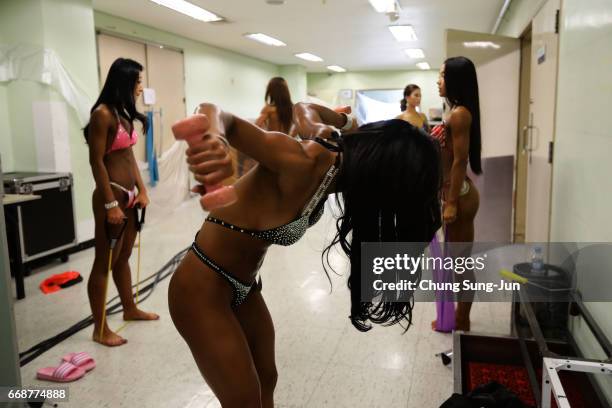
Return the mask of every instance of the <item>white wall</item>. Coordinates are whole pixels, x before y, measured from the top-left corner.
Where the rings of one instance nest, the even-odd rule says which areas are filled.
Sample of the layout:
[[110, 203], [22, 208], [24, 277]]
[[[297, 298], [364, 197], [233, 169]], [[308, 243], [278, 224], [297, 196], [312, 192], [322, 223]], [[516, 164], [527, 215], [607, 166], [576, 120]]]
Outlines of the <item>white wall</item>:
[[519, 37], [545, 2], [547, 0], [513, 0], [496, 33], [495, 34], [513, 37]]
[[[403, 89], [407, 84], [414, 83], [421, 87], [422, 93], [422, 110], [426, 113], [432, 108], [441, 108], [443, 102], [439, 96], [437, 87], [438, 71], [373, 71], [338, 73], [331, 74], [323, 73], [308, 73], [308, 94], [314, 96], [334, 105], [346, 102], [338, 100], [338, 91], [344, 89], [350, 89], [354, 91], [363, 90], [386, 89]], [[398, 99], [398, 107], [400, 102]]]
[[[612, 134], [609, 124], [612, 90], [612, 4], [609, 0], [564, 0], [561, 21], [557, 113], [553, 174], [551, 241], [612, 242], [612, 219], [609, 215], [612, 201], [612, 184], [610, 180], [612, 173]], [[612, 303], [588, 303], [589, 309], [608, 337], [612, 340]], [[574, 327], [580, 348], [592, 357], [605, 357], [584, 325], [577, 320]], [[583, 277], [612, 290], [612, 274], [609, 269], [600, 271], [598, 276]], [[604, 386], [612, 402], [612, 380], [608, 380]]]
[[[516, 39], [485, 34], [454, 30], [448, 30], [446, 42], [446, 57], [464, 56], [471, 59], [474, 63], [477, 71], [479, 86], [482, 141], [482, 158], [515, 156], [518, 127], [520, 53], [520, 43]], [[498, 45], [499, 49], [466, 48], [463, 43], [472, 41], [491, 41]]]

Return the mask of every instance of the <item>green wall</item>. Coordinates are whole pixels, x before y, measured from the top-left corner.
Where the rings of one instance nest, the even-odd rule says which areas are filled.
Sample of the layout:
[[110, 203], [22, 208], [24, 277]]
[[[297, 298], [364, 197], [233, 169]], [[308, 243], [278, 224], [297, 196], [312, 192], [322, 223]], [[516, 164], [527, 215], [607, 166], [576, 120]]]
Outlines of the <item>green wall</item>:
[[159, 43], [184, 50], [186, 98], [186, 106], [189, 113], [198, 104], [205, 101], [215, 103], [227, 110], [244, 117], [253, 118], [257, 117], [264, 103], [265, 88], [270, 78], [279, 75], [279, 69], [276, 65], [205, 44], [111, 15], [96, 11], [94, 15], [96, 28], [108, 32]]
[[304, 101], [307, 95], [307, 78], [306, 67], [299, 65], [282, 65], [279, 70], [280, 76], [284, 77], [289, 86], [293, 103], [297, 102]]
[[[0, 154], [2, 161], [2, 168], [4, 172], [12, 171], [14, 167], [13, 159], [12, 136], [11, 138], [10, 120], [7, 95], [8, 91], [6, 84], [0, 84]], [[0, 44], [2, 41], [0, 38]]]
[[[93, 103], [98, 87], [92, 4], [91, 0], [24, 0], [22, 1], [5, 1], [0, 4], [0, 29], [4, 43], [12, 44], [31, 45], [53, 50], [74, 82], [86, 92]], [[17, 80], [9, 83], [7, 87], [6, 98], [10, 120], [6, 126], [11, 139], [7, 143], [11, 149], [6, 159], [7, 165], [6, 170], [54, 170], [47, 168], [42, 169], [38, 159], [43, 155], [53, 155], [53, 140], [44, 140], [43, 145], [38, 145], [34, 123], [33, 104], [43, 102], [64, 102], [63, 97], [48, 86], [35, 82]], [[44, 122], [41, 127], [69, 133], [61, 135], [67, 138], [70, 153], [65, 156], [55, 156], [55, 164], [68, 167], [74, 176], [74, 186], [75, 208], [78, 230], [80, 221], [92, 219], [90, 200], [93, 183], [89, 168], [87, 147], [84, 142], [81, 131], [82, 127], [75, 112], [66, 104], [66, 114], [55, 112], [48, 117], [35, 119]], [[56, 135], [53, 130], [49, 130], [48, 137]], [[66, 123], [66, 128], [62, 127], [61, 123]]]
[[321, 99], [331, 104], [338, 103], [337, 96], [339, 90], [346, 89], [358, 90], [379, 89], [402, 89], [411, 82], [420, 86], [422, 90], [422, 106], [423, 112], [427, 113], [430, 108], [441, 108], [442, 102], [437, 89], [438, 71], [412, 71], [402, 70], [400, 71], [372, 71], [337, 73], [332, 74], [324, 73], [312, 73], [307, 75], [308, 94]]
[[[96, 28], [183, 49], [185, 57], [186, 104], [189, 113], [201, 101], [213, 102], [234, 113], [249, 118], [255, 118], [262, 107], [266, 83], [271, 77], [279, 75], [279, 69], [276, 65], [217, 48], [117, 17], [93, 11], [92, 0], [12, 0], [0, 2], [0, 42], [6, 44], [26, 44], [52, 49], [57, 54], [65, 68], [76, 84], [88, 94], [92, 104], [99, 91], [99, 87], [95, 32]], [[0, 84], [0, 146], [4, 171], [41, 170], [38, 156], [47, 154], [46, 147], [37, 146], [32, 105], [38, 102], [63, 102], [62, 96], [43, 84], [25, 81], [13, 81], [7, 84]], [[52, 115], [45, 124], [50, 129], [62, 121], [67, 123], [70, 168], [74, 176], [75, 207], [79, 240], [85, 240], [93, 237], [93, 221], [90, 201], [94, 183], [89, 166], [87, 147], [82, 136], [81, 126], [74, 111], [66, 104], [67, 118], [62, 118]]]
[[[16, 81], [6, 84], [6, 112], [10, 119], [3, 127], [7, 127], [7, 132], [11, 140], [7, 143], [11, 147], [3, 156], [3, 161], [7, 163], [3, 171], [22, 170], [35, 170], [37, 166], [36, 152], [34, 148], [34, 131], [32, 122], [31, 101], [48, 99], [48, 92], [44, 86], [38, 84], [20, 81]], [[0, 2], [0, 32], [3, 44], [23, 44], [42, 45], [43, 41], [42, 0], [25, 0], [23, 1], [6, 1]], [[24, 31], [24, 24], [27, 20], [28, 29]]]

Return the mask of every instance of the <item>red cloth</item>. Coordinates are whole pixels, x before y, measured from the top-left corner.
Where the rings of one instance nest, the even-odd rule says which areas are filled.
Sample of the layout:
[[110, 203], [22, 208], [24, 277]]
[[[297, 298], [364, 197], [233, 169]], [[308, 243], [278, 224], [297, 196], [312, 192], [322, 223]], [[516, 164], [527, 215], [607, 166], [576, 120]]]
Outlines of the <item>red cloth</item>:
[[[488, 363], [468, 362], [468, 391], [471, 391], [478, 386], [494, 380], [516, 394], [525, 404], [534, 407], [536, 406], [535, 399], [532, 392], [526, 368], [521, 366], [504, 365]], [[588, 384], [588, 378], [581, 373], [572, 373], [563, 371], [558, 374], [572, 408], [583, 408], [595, 406], [583, 394], [583, 390], [587, 388]], [[542, 375], [541, 367], [536, 370], [537, 379], [541, 381]], [[556, 401], [552, 398], [551, 407], [556, 408]]]
[[42, 292], [46, 294], [53, 293], [59, 291], [62, 287], [60, 286], [65, 284], [80, 277], [79, 273], [75, 271], [68, 271], [63, 273], [53, 275], [42, 282], [39, 286]]

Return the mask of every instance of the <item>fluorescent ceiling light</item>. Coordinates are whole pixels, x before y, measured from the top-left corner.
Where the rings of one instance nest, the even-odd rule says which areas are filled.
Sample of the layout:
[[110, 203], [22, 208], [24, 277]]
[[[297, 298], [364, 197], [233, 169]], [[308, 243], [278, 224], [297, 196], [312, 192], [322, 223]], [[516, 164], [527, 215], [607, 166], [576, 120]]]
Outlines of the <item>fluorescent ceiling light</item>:
[[336, 72], [346, 72], [346, 69], [340, 66], [336, 65], [331, 65], [326, 67], [328, 68], [326, 69]]
[[407, 56], [412, 59], [419, 59], [426, 58], [422, 49], [406, 49], [404, 50]]
[[487, 41], [474, 41], [472, 42], [465, 42], [463, 43], [464, 47], [469, 48], [488, 48], [499, 49], [502, 47], [498, 44], [493, 42]]
[[370, 3], [375, 10], [379, 13], [390, 13], [396, 11], [396, 0], [369, 0]]
[[416, 41], [417, 37], [416, 33], [414, 29], [411, 25], [395, 25], [391, 26], [388, 26], [389, 29], [396, 39], [396, 40], [401, 42], [408, 41]]
[[219, 16], [200, 7], [194, 4], [188, 2], [184, 0], [150, 0], [155, 3], [164, 6], [198, 20], [205, 22], [212, 22], [224, 20], [224, 18]]
[[421, 62], [416, 64], [418, 68], [420, 68], [422, 70], [429, 70], [431, 69], [430, 65], [426, 62]]
[[279, 47], [284, 46], [286, 46], [286, 44], [278, 39], [274, 38], [262, 33], [253, 33], [249, 34], [245, 34], [244, 36], [251, 39], [267, 45]]
[[308, 53], [299, 53], [294, 55], [297, 57], [308, 61], [317, 62], [323, 61], [323, 59], [315, 55]]

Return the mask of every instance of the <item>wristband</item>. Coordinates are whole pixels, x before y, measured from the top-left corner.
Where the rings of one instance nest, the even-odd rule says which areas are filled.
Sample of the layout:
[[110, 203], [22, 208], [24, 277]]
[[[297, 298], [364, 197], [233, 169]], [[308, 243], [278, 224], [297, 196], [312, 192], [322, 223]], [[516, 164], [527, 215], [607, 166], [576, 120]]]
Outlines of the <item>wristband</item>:
[[343, 132], [350, 130], [353, 126], [353, 121], [354, 123], [353, 117], [343, 112], [340, 114], [346, 117], [346, 124], [339, 129]]
[[119, 206], [119, 204], [117, 200], [114, 200], [114, 201], [107, 203], [104, 204], [104, 206], [106, 210], [110, 210], [111, 209]]
[[227, 138], [223, 136], [219, 136], [221, 135], [217, 136], [217, 138], [219, 138], [226, 146], [226, 147], [230, 148], [230, 144]]

